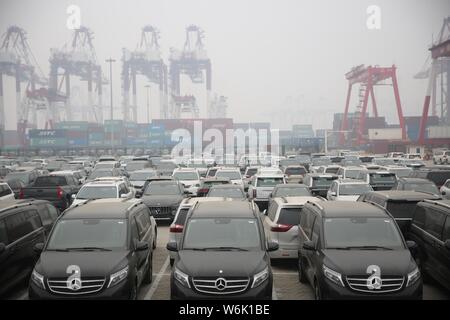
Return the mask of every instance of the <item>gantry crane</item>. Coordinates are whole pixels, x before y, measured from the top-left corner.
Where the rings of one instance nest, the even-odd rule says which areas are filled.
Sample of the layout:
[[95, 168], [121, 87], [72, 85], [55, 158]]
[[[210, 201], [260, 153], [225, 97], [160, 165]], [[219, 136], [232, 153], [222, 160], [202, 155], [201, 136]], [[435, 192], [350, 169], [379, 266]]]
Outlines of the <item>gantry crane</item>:
[[441, 84], [440, 86], [441, 100], [441, 123], [450, 124], [450, 16], [444, 19], [437, 42], [429, 49], [431, 52], [431, 67], [428, 73], [428, 85], [424, 102], [422, 115], [419, 130], [419, 144], [425, 144], [425, 134], [429, 111], [430, 101], [432, 101], [432, 106], [433, 114], [436, 114], [436, 87], [437, 79], [440, 73]]
[[[5, 128], [5, 114], [3, 82], [3, 75], [15, 77], [16, 105], [16, 109], [19, 123], [28, 121], [29, 111], [36, 112], [35, 106], [32, 99], [25, 102], [22, 100], [21, 85], [24, 81], [26, 84], [26, 91], [31, 92], [35, 91], [37, 85], [44, 86], [48, 83], [32, 52], [28, 43], [25, 30], [17, 26], [10, 26], [2, 37], [0, 52], [0, 128]], [[34, 113], [33, 118], [36, 118]], [[12, 110], [6, 110], [9, 112]]]
[[[167, 118], [168, 91], [167, 86], [167, 67], [161, 57], [160, 47], [158, 42], [159, 38], [159, 33], [158, 29], [151, 25], [147, 25], [142, 28], [140, 41], [135, 51], [131, 52], [123, 48], [122, 65], [122, 80], [123, 100], [122, 104], [123, 108], [123, 119], [128, 120], [137, 121], [137, 75], [143, 75], [151, 82], [158, 84], [159, 88], [160, 112], [160, 118]], [[132, 88], [132, 104], [130, 108], [129, 95], [130, 84]], [[133, 115], [130, 118], [130, 109]]]
[[[63, 82], [65, 82], [65, 95], [68, 96], [64, 106], [65, 120], [73, 120], [72, 110], [70, 104], [70, 95], [71, 87], [70, 80], [72, 75], [79, 77], [81, 81], [87, 81], [88, 91], [88, 106], [82, 108], [82, 120], [87, 121], [91, 121], [102, 122], [103, 111], [102, 110], [102, 85], [109, 83], [102, 77], [102, 71], [101, 67], [98, 63], [93, 43], [93, 32], [83, 25], [79, 29], [75, 29], [73, 35], [70, 47], [64, 46], [61, 50], [55, 49], [51, 49], [49, 90], [56, 93], [62, 89]], [[55, 115], [55, 120], [61, 120], [62, 118], [57, 106], [53, 104], [52, 109]], [[93, 95], [93, 87], [95, 83], [98, 96], [97, 104], [94, 104]], [[62, 77], [58, 84], [58, 76]]]
[[[206, 108], [208, 113], [210, 105], [210, 100], [212, 85], [212, 78], [211, 62], [206, 53], [202, 40], [204, 37], [204, 33], [202, 29], [195, 25], [191, 25], [186, 28], [186, 40], [182, 52], [171, 48], [170, 63], [170, 70], [171, 92], [173, 97], [180, 96], [180, 77], [182, 73], [188, 75], [192, 82], [196, 84], [200, 83], [204, 83], [203, 71], [206, 71]], [[172, 100], [172, 108], [175, 106]]]
[[406, 133], [398, 86], [396, 75], [396, 68], [394, 64], [392, 67], [366, 66], [360, 64], [345, 75], [348, 82], [348, 88], [344, 114], [341, 125], [341, 132], [340, 141], [343, 145], [345, 140], [344, 132], [348, 130], [348, 113], [353, 85], [360, 83], [359, 94], [359, 99], [355, 114], [353, 121], [353, 129], [355, 130], [356, 140], [356, 144], [360, 145], [366, 141], [365, 134], [365, 122], [367, 115], [369, 96], [371, 97], [373, 115], [378, 118], [378, 113], [374, 90], [374, 86], [387, 79], [391, 79], [393, 88], [399, 122], [402, 133], [402, 140], [406, 140]]

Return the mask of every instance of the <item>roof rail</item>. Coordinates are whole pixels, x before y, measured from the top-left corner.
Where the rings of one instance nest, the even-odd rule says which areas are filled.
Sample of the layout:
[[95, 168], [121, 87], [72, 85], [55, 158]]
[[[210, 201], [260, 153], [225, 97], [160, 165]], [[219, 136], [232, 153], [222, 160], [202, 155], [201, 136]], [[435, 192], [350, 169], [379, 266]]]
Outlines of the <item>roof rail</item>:
[[308, 203], [313, 205], [314, 206], [318, 207], [320, 210], [323, 210], [323, 207], [319, 204], [317, 202], [309, 201], [309, 200], [305, 203], [309, 204]]
[[[141, 200], [139, 200], [137, 201], [128, 207], [126, 211], [128, 212], [132, 210], [135, 207], [139, 205], [145, 203]], [[127, 200], [131, 200], [129, 199], [124, 199]], [[125, 202], [124, 200], [123, 202]]]

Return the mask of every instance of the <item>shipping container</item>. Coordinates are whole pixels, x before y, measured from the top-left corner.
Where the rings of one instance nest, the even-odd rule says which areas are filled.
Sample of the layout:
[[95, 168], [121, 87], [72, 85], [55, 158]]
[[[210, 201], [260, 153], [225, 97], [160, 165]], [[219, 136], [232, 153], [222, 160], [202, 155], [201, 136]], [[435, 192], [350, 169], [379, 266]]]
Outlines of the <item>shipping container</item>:
[[437, 138], [450, 138], [450, 126], [431, 126], [427, 128], [428, 136], [428, 138], [432, 139]]
[[21, 138], [20, 139], [20, 134], [15, 130], [4, 130], [6, 131], [2, 131], [2, 137], [1, 141], [2, 147], [13, 146], [18, 146], [18, 147], [23, 145], [23, 142]]
[[30, 138], [65, 138], [66, 136], [66, 130], [62, 129], [46, 130], [42, 130], [32, 129], [31, 131], [30, 129], [28, 134]]
[[68, 146], [66, 138], [54, 137], [40, 137], [36, 138], [31, 138], [30, 141], [30, 147], [66, 147]]
[[368, 130], [368, 134], [369, 140], [401, 140], [402, 138], [402, 132], [401, 128], [381, 128], [379, 129], [370, 129]]
[[68, 137], [67, 142], [69, 146], [81, 147], [88, 146], [88, 139], [87, 137], [85, 138], [75, 138], [77, 139], [69, 138]]
[[63, 129], [75, 131], [87, 131], [89, 126], [89, 123], [86, 121], [65, 121], [57, 123], [56, 124], [56, 128], [59, 129]]

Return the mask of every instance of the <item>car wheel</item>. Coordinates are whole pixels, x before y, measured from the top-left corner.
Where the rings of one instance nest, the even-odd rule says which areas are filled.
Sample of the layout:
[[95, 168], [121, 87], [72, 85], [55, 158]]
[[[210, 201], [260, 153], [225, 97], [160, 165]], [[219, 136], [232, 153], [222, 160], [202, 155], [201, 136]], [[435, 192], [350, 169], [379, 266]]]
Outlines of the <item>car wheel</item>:
[[421, 274], [422, 280], [424, 283], [429, 281], [429, 278], [424, 268], [424, 258], [422, 255], [418, 254], [414, 259], [418, 267]]
[[320, 287], [316, 279], [314, 282], [314, 294], [315, 300], [322, 300], [322, 297]]
[[299, 282], [302, 283], [306, 283], [307, 281], [304, 271], [303, 265], [302, 263], [302, 259], [300, 255], [298, 258], [297, 267], [298, 265], [298, 274]]
[[173, 267], [174, 263], [174, 259], [170, 259], [170, 266]]
[[135, 279], [133, 287], [131, 288], [130, 295], [130, 300], [137, 300], [137, 282]]
[[145, 284], [149, 284], [152, 283], [153, 277], [152, 264], [153, 262], [152, 255], [151, 253], [148, 259], [148, 263], [147, 270], [144, 276], [143, 281]]

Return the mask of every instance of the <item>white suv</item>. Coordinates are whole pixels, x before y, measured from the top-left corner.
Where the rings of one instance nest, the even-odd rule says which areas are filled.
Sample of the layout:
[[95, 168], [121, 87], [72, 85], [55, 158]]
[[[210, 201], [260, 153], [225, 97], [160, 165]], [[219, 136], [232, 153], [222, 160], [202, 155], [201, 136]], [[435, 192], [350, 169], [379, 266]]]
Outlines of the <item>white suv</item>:
[[11, 200], [15, 199], [14, 192], [13, 192], [7, 182], [0, 182], [0, 201], [3, 200]]
[[241, 173], [239, 169], [235, 168], [222, 168], [218, 169], [215, 175], [216, 178], [229, 178], [231, 184], [235, 184], [243, 187], [244, 185]]
[[178, 168], [174, 170], [172, 175], [174, 179], [179, 181], [184, 186], [185, 190], [195, 196], [197, 195], [198, 188], [200, 187], [200, 175], [197, 169], [195, 168]]
[[129, 199], [134, 198], [134, 192], [128, 188], [127, 184], [123, 181], [105, 180], [100, 181], [95, 181], [87, 183], [80, 189], [76, 195], [73, 195], [73, 199], [72, 206], [85, 202], [91, 199], [120, 198], [124, 198]]
[[337, 180], [333, 181], [327, 193], [327, 200], [342, 201], [357, 201], [360, 195], [368, 192], [373, 191], [373, 188], [366, 182], [353, 179], [343, 179], [341, 180]]

